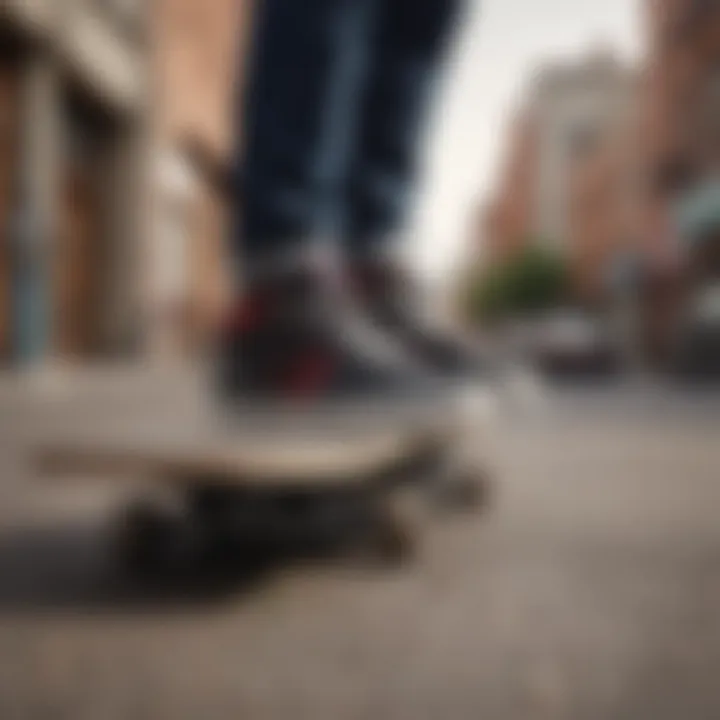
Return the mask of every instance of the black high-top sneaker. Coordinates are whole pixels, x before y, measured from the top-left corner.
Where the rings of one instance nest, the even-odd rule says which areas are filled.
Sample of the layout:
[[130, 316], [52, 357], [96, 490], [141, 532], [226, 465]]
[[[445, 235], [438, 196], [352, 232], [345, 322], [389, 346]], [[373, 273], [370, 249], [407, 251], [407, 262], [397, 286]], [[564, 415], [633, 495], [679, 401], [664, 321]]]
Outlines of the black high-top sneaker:
[[495, 376], [493, 359], [460, 335], [447, 329], [424, 314], [421, 294], [413, 278], [395, 257], [374, 257], [352, 262], [348, 271], [355, 298], [373, 324], [399, 343], [405, 351], [443, 384], [452, 400], [453, 433], [443, 467], [435, 476], [431, 485], [435, 499], [441, 507], [457, 509], [477, 506], [486, 501], [488, 490], [484, 453], [485, 431], [495, 417], [495, 395], [487, 382]]
[[464, 338], [433, 322], [422, 313], [419, 292], [415, 280], [396, 258], [385, 256], [360, 259], [353, 262], [348, 272], [355, 297], [373, 323], [386, 332], [403, 346], [408, 354], [422, 364], [425, 369], [449, 380], [473, 381], [487, 378], [490, 371], [490, 360]]
[[369, 427], [377, 432], [398, 431], [441, 424], [452, 400], [439, 382], [406, 358], [400, 348], [372, 329], [354, 309], [347, 293], [327, 272], [314, 267], [303, 266], [264, 274], [251, 282], [227, 317], [220, 339], [218, 388], [223, 404], [239, 417], [251, 418], [254, 423], [265, 421], [273, 428], [289, 425], [299, 432], [320, 429], [321, 438], [350, 427], [355, 431]]

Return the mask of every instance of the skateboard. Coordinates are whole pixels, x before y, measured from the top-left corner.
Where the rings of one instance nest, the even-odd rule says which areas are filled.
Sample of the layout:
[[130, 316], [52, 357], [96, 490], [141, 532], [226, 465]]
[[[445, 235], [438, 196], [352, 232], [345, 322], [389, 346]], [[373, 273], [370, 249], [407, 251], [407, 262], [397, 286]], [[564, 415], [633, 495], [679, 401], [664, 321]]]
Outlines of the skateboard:
[[33, 450], [37, 469], [44, 477], [132, 478], [141, 480], [142, 491], [129, 501], [118, 522], [117, 548], [123, 562], [134, 570], [154, 573], [171, 566], [206, 563], [226, 548], [262, 542], [292, 542], [292, 536], [307, 537], [308, 526], [330, 535], [338, 529], [362, 528], [369, 549], [378, 558], [395, 563], [413, 556], [430, 506], [475, 507], [486, 502], [489, 487], [487, 457], [471, 457], [485, 429], [473, 413], [458, 412], [452, 422], [408, 424], [402, 432], [389, 433], [386, 428], [355, 428], [351, 435], [328, 431], [317, 437], [302, 437], [290, 431], [281, 436], [257, 422], [227, 422], [213, 410], [186, 407], [183, 411], [118, 415], [95, 415], [90, 422], [59, 430], [37, 441]]

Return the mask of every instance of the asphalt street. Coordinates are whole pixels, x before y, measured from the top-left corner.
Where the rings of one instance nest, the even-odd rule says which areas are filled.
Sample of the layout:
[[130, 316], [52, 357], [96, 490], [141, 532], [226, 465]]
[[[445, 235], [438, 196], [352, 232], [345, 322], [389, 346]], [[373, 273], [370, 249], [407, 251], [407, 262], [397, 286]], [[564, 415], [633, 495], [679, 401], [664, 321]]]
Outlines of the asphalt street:
[[353, 718], [526, 720], [543, 718], [657, 720], [715, 720], [720, 711], [720, 395], [707, 391], [623, 383], [530, 392], [534, 401], [502, 413], [489, 441], [494, 491], [491, 505], [482, 512], [428, 519], [416, 560], [398, 569], [371, 568], [351, 558], [279, 554], [262, 572], [242, 573], [212, 593], [137, 588], [116, 568], [111, 550], [111, 521], [129, 485], [115, 481], [64, 485], [38, 481], [27, 462], [27, 438], [48, 414], [46, 405], [19, 392], [0, 393], [0, 715], [2, 719], [218, 718], [343, 720]]

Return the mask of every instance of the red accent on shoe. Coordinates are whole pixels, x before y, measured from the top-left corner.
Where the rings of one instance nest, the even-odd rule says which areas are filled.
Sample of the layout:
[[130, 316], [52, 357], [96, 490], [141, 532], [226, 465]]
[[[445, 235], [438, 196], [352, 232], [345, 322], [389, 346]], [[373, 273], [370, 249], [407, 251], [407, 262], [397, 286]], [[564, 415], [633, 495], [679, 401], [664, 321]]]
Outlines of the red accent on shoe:
[[225, 334], [236, 335], [251, 331], [263, 322], [266, 318], [268, 314], [270, 305], [270, 298], [266, 295], [255, 295], [242, 298], [231, 310], [227, 316], [222, 328]]
[[295, 362], [281, 385], [284, 391], [288, 393], [292, 398], [301, 399], [317, 396], [328, 386], [336, 370], [336, 360], [327, 353], [313, 352]]

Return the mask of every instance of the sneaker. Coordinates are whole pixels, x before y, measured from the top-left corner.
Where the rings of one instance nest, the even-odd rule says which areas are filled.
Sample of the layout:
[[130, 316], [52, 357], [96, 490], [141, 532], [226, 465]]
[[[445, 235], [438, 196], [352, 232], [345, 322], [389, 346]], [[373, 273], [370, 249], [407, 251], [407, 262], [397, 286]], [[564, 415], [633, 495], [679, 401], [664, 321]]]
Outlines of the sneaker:
[[230, 408], [235, 417], [251, 418], [255, 427], [263, 417], [274, 427], [289, 427], [299, 431], [321, 430], [319, 437], [326, 438], [341, 428], [371, 428], [375, 433], [424, 427], [430, 429], [445, 421], [444, 408], [449, 406], [447, 394], [435, 379], [410, 361], [400, 349], [363, 320], [362, 314], [355, 311], [346, 292], [326, 273], [305, 267], [264, 276], [252, 284], [227, 317], [221, 333], [218, 374], [218, 389], [223, 405]]
[[463, 338], [425, 317], [421, 311], [420, 294], [412, 277], [398, 262], [388, 258], [357, 261], [350, 270], [350, 280], [355, 297], [373, 323], [399, 342], [410, 355], [423, 365], [425, 369], [447, 379], [474, 380], [486, 378], [489, 371], [489, 360]]

